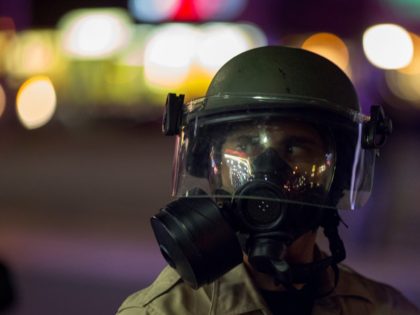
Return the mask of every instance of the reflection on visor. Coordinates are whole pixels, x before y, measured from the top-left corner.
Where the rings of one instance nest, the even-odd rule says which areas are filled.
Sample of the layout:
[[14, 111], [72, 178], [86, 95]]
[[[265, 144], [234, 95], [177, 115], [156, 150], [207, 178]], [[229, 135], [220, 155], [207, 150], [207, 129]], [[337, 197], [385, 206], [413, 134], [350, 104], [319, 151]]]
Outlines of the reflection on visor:
[[[330, 153], [327, 157], [327, 163], [319, 165], [313, 164], [309, 173], [306, 171], [301, 171], [298, 165], [295, 165], [288, 177], [282, 182], [278, 182], [277, 184], [284, 189], [288, 196], [292, 196], [293, 194], [304, 193], [308, 191], [319, 189], [323, 180], [322, 175], [327, 169], [327, 164], [331, 166], [331, 162], [328, 157], [332, 158]], [[258, 170], [252, 168], [250, 160], [244, 153], [234, 150], [226, 149], [224, 155], [223, 155], [229, 170], [229, 177], [231, 185], [237, 190], [244, 184], [257, 178], [256, 174]], [[272, 178], [272, 174], [268, 173], [261, 175], [263, 180], [268, 181]]]
[[294, 167], [291, 178], [287, 180], [283, 186], [284, 190], [290, 193], [299, 193], [304, 192], [311, 189], [320, 188], [322, 179], [322, 174], [326, 169], [325, 163], [317, 167], [314, 163], [309, 174], [307, 171], [301, 172], [298, 166]]
[[224, 155], [226, 161], [229, 168], [229, 175], [230, 181], [235, 188], [237, 188], [247, 181], [251, 179], [253, 174], [252, 173], [251, 164], [250, 166], [249, 158], [245, 157], [241, 157], [240, 155], [244, 156], [246, 154], [240, 153], [242, 152], [226, 149]]
[[240, 125], [234, 126], [225, 137], [220, 147], [222, 152], [221, 161], [211, 161], [217, 171], [219, 187], [218, 188], [233, 194], [246, 184], [253, 181], [264, 181], [273, 184], [283, 191], [284, 197], [291, 201], [299, 201], [322, 202], [321, 199], [325, 198], [332, 181], [334, 159], [333, 148], [330, 140], [322, 137], [319, 131], [310, 125], [298, 122], [287, 122], [254, 126]]

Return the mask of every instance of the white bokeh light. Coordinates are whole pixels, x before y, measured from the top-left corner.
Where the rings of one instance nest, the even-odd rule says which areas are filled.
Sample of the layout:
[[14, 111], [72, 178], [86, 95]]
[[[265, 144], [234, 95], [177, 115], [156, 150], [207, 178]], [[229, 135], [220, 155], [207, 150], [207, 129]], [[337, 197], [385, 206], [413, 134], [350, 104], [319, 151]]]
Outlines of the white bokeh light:
[[159, 87], [175, 87], [182, 83], [186, 78], [189, 71], [189, 67], [192, 63], [195, 55], [199, 33], [196, 27], [190, 25], [178, 24], [170, 24], [159, 28], [151, 37], [149, 42], [146, 44], [144, 65], [145, 77], [149, 85]]
[[50, 79], [45, 76], [36, 76], [29, 79], [23, 83], [18, 92], [16, 100], [16, 104], [18, 117], [23, 126], [28, 129], [33, 129], [38, 128], [46, 124], [52, 117], [56, 108], [56, 93], [53, 85]]
[[204, 27], [203, 30], [204, 34], [197, 51], [199, 61], [202, 67], [211, 73], [215, 73], [223, 64], [233, 57], [242, 52], [251, 48], [253, 48], [246, 35], [239, 27], [232, 25], [221, 23], [211, 23]]
[[130, 38], [131, 32], [129, 20], [125, 13], [117, 9], [87, 9], [73, 12], [63, 18], [62, 48], [70, 56], [78, 58], [105, 58], [110, 56], [127, 46]]
[[386, 69], [398, 69], [407, 66], [410, 62], [413, 56], [413, 42], [408, 32], [400, 26], [393, 24], [380, 24], [371, 27], [366, 30], [363, 36], [363, 48], [367, 58], [372, 64], [379, 68]]

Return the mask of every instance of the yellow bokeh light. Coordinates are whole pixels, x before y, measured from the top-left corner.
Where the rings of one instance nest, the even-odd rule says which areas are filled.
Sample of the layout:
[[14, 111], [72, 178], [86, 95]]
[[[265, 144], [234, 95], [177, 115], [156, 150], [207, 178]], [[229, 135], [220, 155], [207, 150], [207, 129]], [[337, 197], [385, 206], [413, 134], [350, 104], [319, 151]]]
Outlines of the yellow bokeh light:
[[56, 45], [56, 32], [52, 30], [30, 30], [19, 33], [15, 38], [5, 56], [5, 67], [9, 75], [11, 75], [19, 78], [42, 74], [50, 74], [55, 71], [58, 71], [60, 67], [60, 62]]
[[410, 63], [413, 56], [413, 42], [408, 32], [400, 26], [393, 24], [380, 24], [371, 27], [366, 30], [363, 35], [363, 47], [366, 57], [375, 66], [384, 69], [397, 69], [405, 67]]
[[81, 9], [70, 12], [66, 15], [59, 24], [62, 31], [62, 46], [64, 51], [69, 55], [75, 58], [86, 59], [107, 58], [120, 51], [128, 45], [131, 34], [131, 29], [130, 20], [127, 14], [124, 10], [116, 9]]
[[145, 46], [149, 36], [155, 29], [156, 27], [155, 25], [147, 24], [138, 24], [133, 27], [132, 34], [132, 39], [126, 49], [120, 53], [116, 61], [119, 64], [136, 67], [144, 67], [144, 58]]
[[311, 36], [304, 41], [302, 45], [302, 48], [320, 55], [328, 59], [334, 63], [344, 71], [346, 71], [348, 67], [349, 63], [349, 54], [348, 49], [346, 45], [342, 39], [335, 35], [330, 33], [318, 33]]
[[52, 117], [56, 108], [56, 95], [54, 87], [50, 79], [45, 76], [36, 76], [25, 81], [19, 89], [16, 100], [17, 112], [20, 122], [28, 129], [34, 129], [45, 125]]
[[411, 75], [420, 74], [420, 37], [415, 34], [411, 33], [409, 33], [410, 36], [413, 42], [413, 56], [411, 62], [405, 67], [398, 69], [398, 71], [402, 73]]
[[4, 90], [2, 86], [0, 84], [0, 117], [2, 116], [6, 107], [6, 95]]
[[190, 91], [192, 89], [196, 92], [205, 90], [212, 77], [223, 64], [233, 57], [242, 52], [255, 47], [266, 45], [267, 39], [264, 33], [257, 27], [251, 24], [208, 23], [200, 26], [185, 24], [172, 23], [160, 27], [154, 32], [149, 35], [149, 40], [145, 43], [144, 62], [144, 69], [145, 79], [149, 87], [155, 91], [162, 91], [162, 89], [179, 89], [185, 87]]

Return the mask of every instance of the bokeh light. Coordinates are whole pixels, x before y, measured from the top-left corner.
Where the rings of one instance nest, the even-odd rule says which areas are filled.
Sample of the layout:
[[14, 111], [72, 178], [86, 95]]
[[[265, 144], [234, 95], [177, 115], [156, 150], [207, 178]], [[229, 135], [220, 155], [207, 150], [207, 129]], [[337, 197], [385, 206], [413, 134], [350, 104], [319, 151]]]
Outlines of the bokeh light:
[[194, 3], [197, 14], [200, 20], [209, 20], [214, 19], [222, 8], [224, 3], [228, 2], [230, 1], [220, 0], [214, 0], [210, 1], [202, 0], [196, 0]]
[[415, 20], [419, 19], [420, 17], [420, 1], [416, 0], [381, 0], [386, 6], [390, 6], [394, 12], [398, 14], [403, 16], [405, 18], [409, 18]]
[[145, 24], [136, 24], [133, 28], [132, 35], [132, 39], [127, 47], [124, 51], [120, 53], [117, 59], [117, 63], [135, 67], [144, 67], [144, 55], [146, 43], [150, 34], [152, 34], [156, 27], [151, 24]]
[[348, 49], [346, 45], [342, 39], [335, 35], [330, 33], [318, 33], [311, 36], [304, 41], [302, 45], [302, 48], [310, 51], [320, 55], [328, 59], [334, 63], [338, 66], [344, 71], [348, 68], [349, 62], [349, 54]]
[[14, 40], [13, 40], [15, 35], [12, 32], [8, 31], [1, 31], [0, 29], [0, 74], [4, 73], [5, 71], [5, 61], [9, 52], [10, 52], [10, 47], [11, 47]]
[[413, 54], [413, 42], [408, 32], [400, 26], [393, 24], [380, 24], [368, 28], [363, 35], [363, 48], [366, 56], [369, 61], [378, 68], [387, 69], [398, 69], [407, 66], [411, 61]]
[[3, 31], [8, 31], [15, 32], [16, 30], [15, 23], [12, 17], [6, 16], [0, 16], [0, 30]]
[[399, 72], [406, 74], [412, 75], [416, 74], [420, 74], [420, 37], [415, 34], [411, 33], [409, 33], [413, 43], [413, 56], [410, 63], [405, 67], [398, 69]]
[[210, 1], [206, 0], [195, 0], [194, 4], [198, 17], [203, 20], [229, 20], [235, 18], [240, 15], [247, 5], [248, 1], [246, 0], [214, 0]]
[[148, 22], [157, 22], [169, 19], [173, 17], [179, 8], [181, 4], [181, 0], [128, 0], [128, 7], [130, 11], [137, 20]]
[[385, 75], [386, 82], [388, 87], [392, 94], [401, 99], [407, 101], [411, 104], [420, 107], [420, 74], [407, 74], [399, 72], [394, 70], [395, 71], [387, 71]]
[[131, 21], [125, 10], [119, 9], [79, 9], [71, 12], [64, 16], [59, 24], [62, 31], [62, 46], [64, 51], [69, 55], [75, 58], [90, 59], [106, 58], [111, 56], [120, 51], [128, 45], [131, 34]]
[[0, 117], [2, 116], [5, 110], [6, 106], [6, 95], [4, 90], [1, 84], [0, 87]]
[[56, 32], [51, 30], [29, 30], [18, 33], [14, 40], [10, 45], [5, 57], [5, 68], [8, 73], [9, 74], [16, 77], [26, 77], [39, 74], [46, 74], [58, 70], [60, 62], [56, 45]]
[[269, 43], [267, 37], [263, 31], [259, 27], [254, 24], [246, 23], [236, 23], [235, 26], [240, 29], [245, 36], [248, 42], [249, 48], [254, 48], [258, 47], [265, 46]]
[[198, 13], [196, 9], [195, 0], [181, 0], [180, 2], [180, 6], [177, 11], [173, 18], [174, 21], [185, 21], [189, 22], [198, 21], [200, 20]]
[[252, 24], [236, 24], [217, 22], [197, 25], [173, 23], [161, 26], [154, 32], [149, 32], [149, 40], [145, 43], [144, 62], [144, 76], [148, 86], [155, 92], [163, 92], [166, 88], [188, 90], [189, 95], [193, 94], [201, 96], [207, 87], [216, 71], [226, 62], [236, 55], [244, 51], [267, 44], [267, 37], [258, 27]]
[[221, 9], [218, 14], [214, 17], [214, 19], [225, 20], [229, 20], [235, 18], [241, 14], [244, 10], [248, 4], [248, 0], [231, 0], [227, 1], [223, 1], [223, 5]]
[[36, 76], [25, 81], [19, 89], [17, 94], [16, 103], [18, 117], [23, 126], [28, 129], [34, 129], [42, 126], [49, 122], [55, 112], [56, 106], [56, 95], [54, 87], [50, 79], [45, 76]]
[[244, 32], [239, 28], [235, 26], [222, 23], [211, 23], [203, 26], [203, 36], [197, 51], [200, 64], [209, 72], [213, 74], [226, 62], [233, 57], [242, 52], [251, 48], [252, 48]]
[[195, 55], [199, 33], [198, 29], [194, 26], [183, 24], [169, 24], [158, 28], [155, 33], [151, 36], [150, 41], [146, 44], [144, 65], [145, 77], [150, 86], [159, 88], [163, 87], [172, 88], [179, 86], [186, 78], [191, 64]]

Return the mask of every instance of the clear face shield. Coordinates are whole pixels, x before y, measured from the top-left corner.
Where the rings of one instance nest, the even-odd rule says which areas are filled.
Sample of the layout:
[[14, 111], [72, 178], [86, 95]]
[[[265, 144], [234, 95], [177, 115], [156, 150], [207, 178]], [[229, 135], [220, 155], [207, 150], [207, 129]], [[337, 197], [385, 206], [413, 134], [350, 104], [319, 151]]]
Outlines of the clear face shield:
[[197, 116], [186, 126], [178, 139], [174, 164], [173, 196], [199, 198], [205, 196], [220, 202], [224, 200], [244, 200], [256, 203], [252, 206], [262, 212], [266, 207], [275, 208], [276, 203], [337, 209], [354, 209], [363, 206], [369, 196], [372, 184], [374, 156], [373, 151], [366, 151], [361, 148], [361, 123], [354, 122], [350, 128], [333, 122], [327, 118], [323, 120], [318, 117], [280, 116], [276, 111], [234, 116], [227, 121], [226, 117], [212, 118]]

